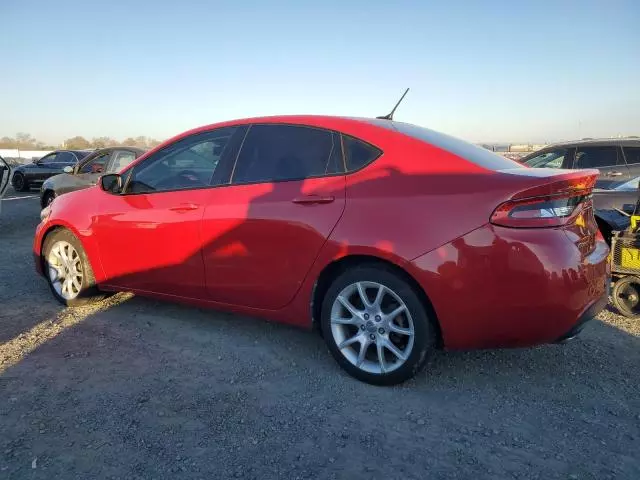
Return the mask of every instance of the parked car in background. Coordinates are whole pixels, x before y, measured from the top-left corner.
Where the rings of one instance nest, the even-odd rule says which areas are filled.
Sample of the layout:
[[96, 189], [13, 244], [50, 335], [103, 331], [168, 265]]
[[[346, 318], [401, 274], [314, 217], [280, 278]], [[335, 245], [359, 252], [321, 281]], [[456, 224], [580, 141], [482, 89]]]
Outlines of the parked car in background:
[[101, 148], [91, 153], [74, 166], [65, 166], [62, 174], [56, 175], [45, 180], [40, 189], [41, 204], [43, 208], [51, 203], [55, 197], [66, 193], [95, 185], [101, 174], [118, 172], [147, 151], [140, 148], [128, 146]]
[[33, 187], [38, 187], [49, 177], [62, 173], [65, 167], [69, 166], [73, 166], [92, 152], [94, 150], [57, 150], [29, 164], [22, 165], [15, 168], [12, 174], [12, 185], [16, 191], [26, 191]]
[[8, 188], [9, 183], [10, 179], [10, 168], [7, 162], [0, 156], [0, 214], [2, 207], [2, 198], [6, 192]]
[[99, 187], [64, 194], [43, 210], [33, 243], [37, 270], [44, 275], [56, 300], [68, 306], [98, 300], [103, 292], [127, 290], [142, 295], [262, 316], [300, 326], [318, 325], [334, 358], [351, 375], [373, 384], [395, 384], [414, 376], [437, 346], [453, 349], [527, 346], [570, 339], [607, 304], [607, 247], [596, 227], [590, 194], [598, 171], [534, 170], [470, 144], [427, 129], [386, 119], [362, 119], [315, 116], [290, 116], [238, 120], [192, 130], [170, 140], [116, 174], [102, 175]]
[[577, 169], [595, 168], [601, 172], [596, 184], [596, 188], [611, 189], [623, 184], [636, 177], [640, 176], [640, 139], [590, 139], [578, 141], [561, 143], [548, 146], [523, 158], [522, 163], [528, 167], [539, 168], [554, 168]]

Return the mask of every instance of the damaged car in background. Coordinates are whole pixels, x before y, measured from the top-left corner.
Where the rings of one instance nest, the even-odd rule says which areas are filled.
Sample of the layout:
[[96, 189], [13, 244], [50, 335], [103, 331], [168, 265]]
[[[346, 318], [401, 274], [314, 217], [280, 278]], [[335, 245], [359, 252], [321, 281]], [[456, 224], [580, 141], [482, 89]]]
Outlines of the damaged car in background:
[[68, 165], [63, 168], [64, 173], [48, 178], [42, 185], [40, 191], [40, 200], [42, 208], [46, 207], [58, 196], [66, 193], [95, 185], [101, 175], [118, 172], [147, 151], [137, 147], [125, 146], [103, 148], [95, 151], [73, 166]]

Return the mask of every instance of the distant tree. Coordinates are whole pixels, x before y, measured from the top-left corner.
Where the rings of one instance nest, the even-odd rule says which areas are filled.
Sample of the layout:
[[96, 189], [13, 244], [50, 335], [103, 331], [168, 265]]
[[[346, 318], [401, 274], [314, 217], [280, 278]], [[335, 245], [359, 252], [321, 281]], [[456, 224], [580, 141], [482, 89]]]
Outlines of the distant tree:
[[15, 139], [10, 137], [5, 136], [0, 139], [0, 148], [11, 149], [15, 148], [16, 146], [16, 141]]
[[77, 136], [69, 139], [65, 140], [64, 144], [65, 148], [70, 149], [87, 149], [91, 147], [91, 143], [81, 136]]
[[117, 139], [116, 141], [115, 139], [105, 136], [101, 137], [94, 138], [91, 142], [91, 146], [95, 148], [105, 148], [105, 147], [118, 145]]
[[124, 140], [123, 140], [122, 144], [128, 146], [136, 146], [136, 139], [132, 138], [133, 137], [129, 137]]
[[154, 139], [148, 139], [147, 146], [149, 148], [153, 148], [157, 146], [162, 143], [161, 141]]
[[16, 148], [20, 149], [27, 150], [35, 149], [36, 143], [36, 139], [27, 133], [21, 132], [16, 134]]

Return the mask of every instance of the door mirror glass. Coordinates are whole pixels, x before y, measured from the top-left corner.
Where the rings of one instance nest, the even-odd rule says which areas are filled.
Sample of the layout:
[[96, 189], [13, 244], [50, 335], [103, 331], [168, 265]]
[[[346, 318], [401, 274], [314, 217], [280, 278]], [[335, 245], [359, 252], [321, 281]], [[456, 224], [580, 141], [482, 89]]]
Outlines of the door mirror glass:
[[63, 172], [69, 174], [73, 173], [73, 167], [69, 166], [65, 166], [63, 170]]
[[120, 175], [116, 174], [107, 174], [100, 177], [100, 185], [101, 189], [108, 193], [117, 194], [121, 193], [122, 187], [122, 179]]

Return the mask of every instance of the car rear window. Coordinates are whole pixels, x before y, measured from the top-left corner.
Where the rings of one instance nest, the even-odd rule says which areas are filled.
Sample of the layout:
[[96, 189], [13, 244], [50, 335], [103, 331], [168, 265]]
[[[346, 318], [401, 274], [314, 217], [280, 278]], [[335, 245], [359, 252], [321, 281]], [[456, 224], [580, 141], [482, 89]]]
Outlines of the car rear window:
[[498, 170], [518, 168], [524, 168], [522, 165], [515, 161], [496, 154], [488, 150], [448, 135], [444, 134], [425, 128], [406, 123], [379, 119], [370, 119], [369, 121], [374, 124], [404, 134], [447, 151], [478, 165], [484, 168], [492, 170]]

